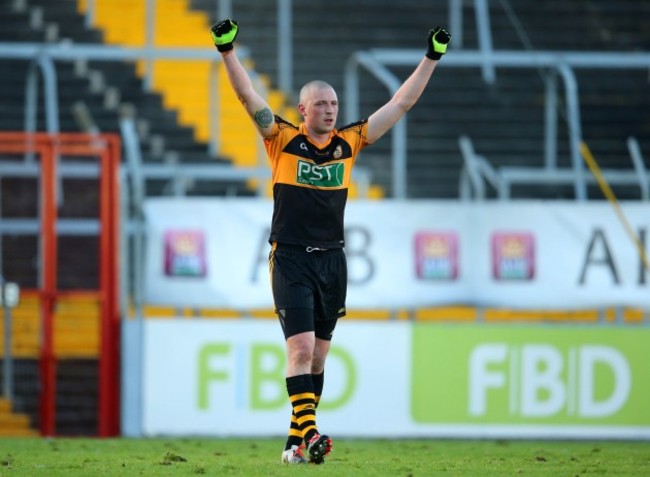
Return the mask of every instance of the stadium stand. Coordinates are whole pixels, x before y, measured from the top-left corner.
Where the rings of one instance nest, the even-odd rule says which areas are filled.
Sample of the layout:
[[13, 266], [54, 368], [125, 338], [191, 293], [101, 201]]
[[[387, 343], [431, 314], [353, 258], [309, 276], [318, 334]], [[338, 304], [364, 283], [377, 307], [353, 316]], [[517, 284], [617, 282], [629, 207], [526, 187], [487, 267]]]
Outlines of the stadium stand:
[[[133, 63], [113, 61], [88, 61], [81, 60], [74, 62], [57, 62], [56, 66], [59, 85], [60, 119], [62, 131], [84, 131], [85, 126], [79, 113], [80, 109], [88, 111], [95, 126], [102, 132], [118, 132], [120, 115], [124, 107], [130, 106], [135, 109], [143, 160], [154, 163], [181, 161], [183, 163], [213, 163], [230, 164], [230, 160], [222, 156], [209, 157], [206, 142], [195, 139], [195, 130], [179, 121], [179, 111], [169, 107], [160, 93], [146, 91]], [[4, 1], [2, 22], [9, 26], [0, 30], [0, 42], [33, 42], [87, 44], [103, 44], [103, 34], [99, 29], [88, 28], [74, 1], [66, 0], [53, 2], [45, 0], [31, 0], [27, 2], [16, 2]], [[3, 88], [3, 125], [3, 130], [21, 130], [24, 123], [24, 98], [26, 62], [1, 60]], [[209, 193], [217, 195], [252, 195], [251, 191], [244, 182], [226, 182], [214, 184], [212, 190], [203, 190], [202, 194]], [[43, 111], [39, 111], [38, 128], [43, 131], [45, 125]], [[164, 189], [154, 187], [148, 191], [151, 195], [162, 194]]]
[[[543, 106], [544, 86], [539, 71], [499, 68], [495, 84], [485, 84], [478, 68], [445, 68], [444, 60], [420, 102], [408, 115], [408, 196], [412, 198], [457, 198], [462, 159], [457, 140], [460, 135], [472, 137], [477, 152], [485, 155], [495, 167], [502, 165], [541, 165], [543, 161]], [[382, 48], [423, 49], [425, 31], [435, 24], [448, 22], [447, 2], [402, 1], [397, 9], [390, 1], [367, 1], [349, 2], [319, 0], [296, 6], [293, 12], [294, 88], [315, 77], [328, 81], [342, 94], [344, 64], [355, 51]], [[498, 50], [575, 51], [592, 52], [611, 51], [638, 52], [650, 43], [650, 34], [643, 20], [648, 14], [649, 5], [630, 0], [614, 3], [601, 0], [535, 2], [526, 0], [488, 2], [494, 48]], [[624, 70], [609, 71], [580, 69], [577, 73], [582, 115], [583, 135], [603, 167], [630, 169], [631, 165], [625, 143], [629, 136], [639, 137], [642, 151], [650, 148], [647, 138], [650, 125], [647, 113], [649, 106], [647, 72]], [[258, 71], [277, 79], [277, 37], [274, 31], [276, 8], [251, 0], [242, 0], [233, 5], [233, 17], [241, 21], [241, 42], [249, 46]], [[391, 138], [383, 138], [360, 162], [372, 169], [375, 180], [391, 194], [389, 152]], [[363, 116], [369, 114], [387, 99], [387, 89], [366, 74], [360, 78], [363, 84], [360, 111]], [[573, 199], [573, 190], [567, 186], [526, 186], [514, 189], [512, 198]], [[476, 49], [478, 45], [472, 2], [463, 2], [463, 32], [451, 32], [464, 49]], [[566, 125], [559, 124], [559, 165], [569, 165]], [[638, 187], [615, 189], [622, 200], [639, 198]], [[214, 1], [192, 0], [192, 5], [214, 15]], [[390, 68], [403, 79], [412, 68]], [[590, 191], [589, 198], [601, 198], [595, 186]]]

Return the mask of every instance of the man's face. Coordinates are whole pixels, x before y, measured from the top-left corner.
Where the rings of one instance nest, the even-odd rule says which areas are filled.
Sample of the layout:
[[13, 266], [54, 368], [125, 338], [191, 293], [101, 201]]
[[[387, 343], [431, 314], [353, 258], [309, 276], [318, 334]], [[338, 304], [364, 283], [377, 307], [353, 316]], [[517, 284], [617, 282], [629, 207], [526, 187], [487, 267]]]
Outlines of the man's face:
[[317, 134], [328, 134], [335, 126], [338, 113], [338, 101], [336, 93], [332, 88], [312, 88], [301, 103], [298, 108], [304, 119], [305, 124], [307, 128]]

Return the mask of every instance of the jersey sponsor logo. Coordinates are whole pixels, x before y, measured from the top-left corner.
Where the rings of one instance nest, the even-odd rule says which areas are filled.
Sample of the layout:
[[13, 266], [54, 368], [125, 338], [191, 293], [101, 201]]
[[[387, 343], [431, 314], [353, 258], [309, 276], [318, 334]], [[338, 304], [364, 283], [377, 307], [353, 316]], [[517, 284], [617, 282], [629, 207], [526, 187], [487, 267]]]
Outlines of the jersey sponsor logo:
[[345, 166], [343, 162], [335, 163], [324, 165], [318, 165], [307, 161], [299, 160], [297, 166], [297, 175], [296, 179], [297, 183], [326, 188], [338, 188], [343, 186], [343, 181], [345, 173]]

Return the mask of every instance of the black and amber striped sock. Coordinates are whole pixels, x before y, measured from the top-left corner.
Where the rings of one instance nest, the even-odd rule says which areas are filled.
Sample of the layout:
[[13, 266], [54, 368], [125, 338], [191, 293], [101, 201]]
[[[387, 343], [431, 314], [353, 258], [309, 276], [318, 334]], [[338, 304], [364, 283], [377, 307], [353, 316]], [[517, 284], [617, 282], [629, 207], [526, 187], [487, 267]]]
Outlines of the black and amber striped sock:
[[[285, 450], [290, 449], [293, 445], [300, 446], [303, 440], [299, 425], [294, 412], [292, 411], [291, 420], [287, 440], [285, 446]], [[312, 381], [314, 389], [315, 403], [317, 409], [322, 393], [324, 382], [324, 373], [312, 375]]]
[[317, 431], [315, 411], [315, 401], [314, 388], [311, 374], [305, 374], [286, 378], [286, 382], [289, 399], [291, 403], [295, 417], [297, 425], [305, 441], [309, 441]]
[[318, 407], [323, 390], [324, 384], [324, 372], [318, 374], [312, 374], [312, 381], [314, 389], [316, 407]]
[[290, 422], [290, 426], [287, 439], [285, 446], [285, 450], [290, 449], [293, 445], [300, 446], [303, 441], [302, 433], [299, 427], [295, 414], [292, 409], [291, 419]]

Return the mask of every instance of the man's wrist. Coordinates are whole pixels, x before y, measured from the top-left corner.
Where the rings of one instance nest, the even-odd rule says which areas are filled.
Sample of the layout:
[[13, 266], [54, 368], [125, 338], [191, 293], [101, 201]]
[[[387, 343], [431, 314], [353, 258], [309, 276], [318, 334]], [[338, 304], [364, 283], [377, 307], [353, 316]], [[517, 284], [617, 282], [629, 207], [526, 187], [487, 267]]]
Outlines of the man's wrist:
[[227, 44], [217, 45], [216, 46], [217, 48], [220, 53], [226, 53], [224, 52], [232, 51], [233, 47], [233, 43], [225, 43]]

